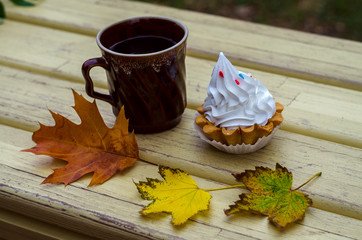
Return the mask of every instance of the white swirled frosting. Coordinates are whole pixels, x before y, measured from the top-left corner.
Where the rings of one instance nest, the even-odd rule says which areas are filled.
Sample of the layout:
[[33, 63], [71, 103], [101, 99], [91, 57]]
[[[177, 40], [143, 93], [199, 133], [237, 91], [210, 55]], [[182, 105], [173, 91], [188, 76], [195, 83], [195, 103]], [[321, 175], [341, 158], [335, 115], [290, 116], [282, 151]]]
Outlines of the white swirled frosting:
[[266, 87], [258, 80], [254, 78], [249, 74], [237, 71], [221, 51], [221, 53], [212, 73], [211, 80], [207, 89], [207, 93], [208, 95], [203, 105], [203, 110], [205, 118], [219, 127], [223, 127], [227, 129], [234, 129], [240, 127], [248, 127], [254, 125], [256, 123], [263, 126], [263, 125], [267, 124], [269, 118], [271, 118], [276, 112], [275, 102], [272, 96]]

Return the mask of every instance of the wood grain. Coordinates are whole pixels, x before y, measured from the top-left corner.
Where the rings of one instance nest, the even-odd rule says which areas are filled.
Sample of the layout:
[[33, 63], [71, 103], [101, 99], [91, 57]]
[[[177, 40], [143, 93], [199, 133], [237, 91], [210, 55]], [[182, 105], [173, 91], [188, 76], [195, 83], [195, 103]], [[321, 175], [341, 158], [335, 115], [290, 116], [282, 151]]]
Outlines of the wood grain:
[[[104, 0], [63, 1], [47, 0], [38, 2], [37, 7], [27, 8], [17, 7], [9, 1], [4, 2], [8, 17], [0, 27], [0, 213], [0, 231], [10, 237], [35, 238], [73, 238], [94, 237], [110, 239], [270, 239], [359, 239], [362, 233], [362, 169], [361, 165], [362, 153], [362, 79], [362, 43], [320, 36], [187, 11], [132, 1]], [[48, 111], [50, 109], [78, 123], [79, 119], [71, 107], [74, 103], [71, 88], [86, 96], [80, 68], [85, 59], [101, 56], [95, 41], [95, 34], [105, 26], [119, 20], [140, 15], [160, 15], [178, 19], [189, 27], [187, 70], [188, 106], [179, 125], [171, 130], [157, 134], [136, 136], [140, 149], [140, 160], [131, 168], [117, 174], [104, 184], [88, 188], [91, 173], [66, 187], [62, 185], [39, 184], [56, 168], [63, 166], [66, 162], [45, 156], [38, 156], [19, 151], [34, 146], [30, 133], [38, 128], [38, 122], [48, 125], [54, 124]], [[169, 214], [140, 215], [138, 211], [150, 202], [141, 198], [132, 182], [160, 177], [156, 170], [159, 164], [182, 169], [190, 173], [201, 188], [214, 188], [236, 183], [231, 174], [259, 166], [274, 167], [277, 162], [291, 170], [294, 176], [293, 188], [299, 186], [315, 173], [322, 171], [322, 176], [303, 187], [302, 191], [310, 195], [315, 205], [308, 209], [304, 220], [292, 225], [285, 231], [279, 231], [263, 217], [245, 213], [227, 217], [222, 211], [238, 199], [238, 195], [247, 190], [237, 189], [212, 192], [211, 210], [196, 215], [183, 227], [172, 227]], [[193, 128], [194, 111], [204, 100], [212, 69], [221, 50], [239, 70], [251, 73], [265, 84], [277, 101], [284, 105], [284, 124], [265, 148], [249, 155], [232, 155], [220, 152], [201, 140]], [[97, 89], [105, 94], [108, 90], [103, 69], [93, 68], [92, 73]], [[96, 101], [107, 125], [111, 127], [115, 118], [108, 103]]]
[[78, 239], [82, 240], [89, 239], [89, 236], [87, 236], [70, 231], [55, 225], [40, 221], [30, 217], [0, 208], [0, 227], [1, 237], [4, 239], [25, 239], [29, 240], [52, 239]]
[[[0, 125], [0, 134], [5, 137], [0, 140], [1, 149], [0, 156], [0, 173], [1, 183], [0, 199], [4, 207], [16, 212], [35, 217], [52, 224], [56, 224], [67, 229], [78, 232], [87, 229], [84, 233], [94, 237], [113, 238], [125, 236], [129, 239], [186, 239], [234, 239], [239, 238], [254, 239], [277, 238], [283, 239], [311, 237], [321, 237], [330, 239], [351, 238], [357, 238], [361, 233], [362, 221], [314, 208], [308, 208], [306, 218], [299, 223], [291, 225], [286, 231], [281, 232], [269, 223], [265, 217], [257, 216], [250, 214], [240, 214], [230, 217], [225, 216], [223, 209], [237, 199], [239, 194], [246, 190], [236, 189], [212, 192], [212, 197], [210, 210], [192, 217], [186, 225], [179, 227], [173, 227], [170, 222], [171, 218], [166, 214], [157, 214], [142, 216], [137, 212], [150, 202], [142, 199], [132, 181], [144, 181], [146, 177], [159, 178], [157, 166], [139, 161], [130, 169], [121, 174], [117, 174], [104, 184], [87, 188], [91, 175], [86, 175], [78, 181], [67, 186], [50, 184], [40, 185], [43, 179], [50, 173], [52, 168], [60, 167], [65, 162], [45, 156], [37, 156], [19, 151], [24, 148], [32, 145], [30, 132], [20, 130]], [[212, 188], [224, 186], [223, 184], [193, 176], [199, 187], [205, 187]]]
[[[279, 75], [236, 66], [236, 68], [245, 72], [250, 72], [265, 84], [278, 102], [282, 103], [285, 107], [283, 114], [286, 119], [281, 129], [351, 146], [362, 148], [362, 118], [354, 117], [362, 114], [362, 92], [325, 85]], [[43, 74], [62, 79], [66, 79], [70, 81], [83, 83], [84, 81], [80, 72], [80, 67], [86, 59], [99, 56], [100, 52], [93, 37], [86, 36], [42, 27], [14, 22], [9, 20], [1, 27], [4, 34], [0, 35], [0, 41], [6, 44], [6, 48], [0, 52], [0, 64]], [[190, 56], [186, 58], [187, 78], [187, 85], [188, 107], [194, 109], [202, 104], [206, 96], [206, 91], [215, 62], [213, 61], [198, 59]], [[104, 88], [103, 92], [107, 92], [107, 85], [103, 68], [94, 68], [91, 73], [97, 87]], [[17, 49], [26, 49], [26, 51], [17, 51]], [[9, 79], [8, 85], [13, 84]], [[26, 28], [28, 32], [24, 33]]]
[[182, 21], [189, 27], [190, 33], [188, 44], [189, 55], [215, 60], [218, 52], [223, 51], [236, 64], [262, 70], [334, 85], [341, 87], [362, 90], [362, 82], [360, 78], [362, 70], [361, 62], [362, 62], [361, 43], [315, 35], [239, 21], [181, 10], [141, 3], [115, 0], [100, 1], [90, 0], [76, 2], [69, 0], [58, 1], [54, 0], [48, 0], [41, 3], [38, 8], [31, 8], [27, 9], [16, 7], [10, 4], [6, 5], [9, 18], [79, 33], [83, 33], [94, 36], [101, 28], [121, 19], [143, 15], [158, 15], [171, 17]]
[[[244, 155], [231, 155], [223, 153], [213, 148], [199, 138], [193, 128], [194, 110], [187, 109], [180, 124], [175, 128], [160, 134], [144, 135], [136, 135], [141, 151], [141, 158], [147, 162], [181, 168], [197, 176], [228, 184], [236, 184], [230, 173], [252, 169], [256, 166], [260, 165], [272, 167], [278, 162], [292, 171], [295, 177], [295, 186], [299, 185], [315, 173], [322, 171], [324, 176], [308, 186], [304, 190], [310, 193], [315, 201], [315, 206], [322, 209], [357, 218], [362, 218], [362, 206], [358, 200], [362, 193], [362, 186], [360, 186], [362, 171], [360, 161], [362, 154], [360, 149], [338, 144], [284, 131], [278, 131], [275, 137], [269, 145], [263, 149], [252, 154]], [[53, 122], [47, 109], [48, 108], [67, 117], [73, 121], [80, 122], [70, 106], [74, 105], [71, 88], [85, 95], [82, 84], [75, 83], [20, 71], [10, 68], [2, 67], [3, 80], [0, 84], [0, 123], [27, 130], [35, 131], [38, 127], [38, 121], [51, 126]], [[110, 105], [101, 101], [97, 101], [100, 111], [108, 126], [112, 125], [115, 118], [112, 113]], [[19, 85], [12, 84], [15, 80]]]

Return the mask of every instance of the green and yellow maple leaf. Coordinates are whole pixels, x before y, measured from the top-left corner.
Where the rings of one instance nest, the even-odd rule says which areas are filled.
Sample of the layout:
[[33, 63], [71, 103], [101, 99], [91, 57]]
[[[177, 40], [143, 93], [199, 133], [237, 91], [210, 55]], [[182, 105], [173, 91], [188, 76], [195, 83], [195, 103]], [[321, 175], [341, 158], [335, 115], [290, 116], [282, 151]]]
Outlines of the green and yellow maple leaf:
[[179, 169], [174, 169], [167, 167], [159, 166], [159, 172], [165, 181], [161, 181], [157, 179], [153, 179], [147, 178], [147, 182], [143, 182], [135, 183], [143, 199], [152, 200], [154, 201], [147, 206], [140, 212], [145, 215], [151, 213], [166, 212], [171, 213], [173, 218], [172, 223], [178, 225], [185, 223], [187, 219], [188, 219], [200, 211], [207, 210], [212, 196], [207, 192], [199, 188], [193, 179], [189, 175], [189, 174]]
[[[292, 173], [287, 170], [287, 168], [280, 166], [277, 162], [275, 170], [263, 167], [256, 167], [256, 170], [247, 170], [240, 174], [234, 174], [236, 179], [244, 183], [247, 189], [252, 192], [247, 194], [244, 193], [240, 195], [240, 200], [236, 201], [234, 205], [230, 205], [228, 210], [224, 210], [226, 215], [230, 215], [242, 211], [249, 211], [255, 213], [259, 213], [263, 215], [267, 215], [270, 221], [275, 224], [279, 228], [283, 228], [288, 224], [294, 222], [303, 218], [305, 214], [305, 209], [312, 205], [312, 200], [305, 194], [296, 190], [301, 187], [291, 190], [293, 180]], [[312, 177], [321, 175], [319, 173]]]

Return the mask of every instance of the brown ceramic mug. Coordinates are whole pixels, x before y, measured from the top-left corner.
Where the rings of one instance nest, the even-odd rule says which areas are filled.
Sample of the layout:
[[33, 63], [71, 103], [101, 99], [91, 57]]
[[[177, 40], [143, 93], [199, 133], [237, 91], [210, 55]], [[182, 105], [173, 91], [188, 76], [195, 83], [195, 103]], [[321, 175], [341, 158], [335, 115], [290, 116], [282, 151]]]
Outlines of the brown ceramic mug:
[[[85, 79], [86, 91], [89, 96], [106, 101], [113, 106], [113, 112], [117, 116], [123, 105], [125, 109], [126, 117], [130, 119], [130, 130], [134, 129], [138, 133], [152, 133], [167, 130], [177, 125], [180, 121], [186, 105], [185, 66], [186, 40], [188, 36], [188, 28], [180, 22], [166, 17], [137, 17], [120, 21], [104, 28], [97, 34], [97, 43], [102, 53], [102, 57], [90, 59], [83, 63], [82, 72]], [[92, 80], [89, 74], [91, 69], [98, 65], [106, 70], [110, 95], [103, 94], [95, 91]]]

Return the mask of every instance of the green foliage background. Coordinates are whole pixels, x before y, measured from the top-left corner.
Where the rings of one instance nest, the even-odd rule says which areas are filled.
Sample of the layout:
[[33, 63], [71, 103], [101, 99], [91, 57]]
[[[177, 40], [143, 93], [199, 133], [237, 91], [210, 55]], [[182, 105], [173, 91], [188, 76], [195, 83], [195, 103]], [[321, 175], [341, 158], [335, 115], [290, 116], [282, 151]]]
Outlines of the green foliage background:
[[362, 41], [362, 0], [222, 0], [137, 0], [140, 1], [197, 11], [233, 18], [282, 27], [347, 39]]
[[[140, 1], [169, 6], [177, 8], [185, 9], [202, 12], [259, 23], [288, 28], [325, 35], [359, 41], [362, 41], [362, 0], [136, 0]], [[2, 1], [10, 1], [19, 6], [33, 6], [35, 0], [0, 0], [0, 24], [6, 16], [6, 13]]]
[[[34, 3], [26, 1], [27, 0], [9, 0], [14, 4], [20, 6], [28, 7], [30, 6], [34, 6]], [[6, 17], [5, 8], [1, 0], [0, 2], [0, 24], [3, 23], [3, 19]]]

